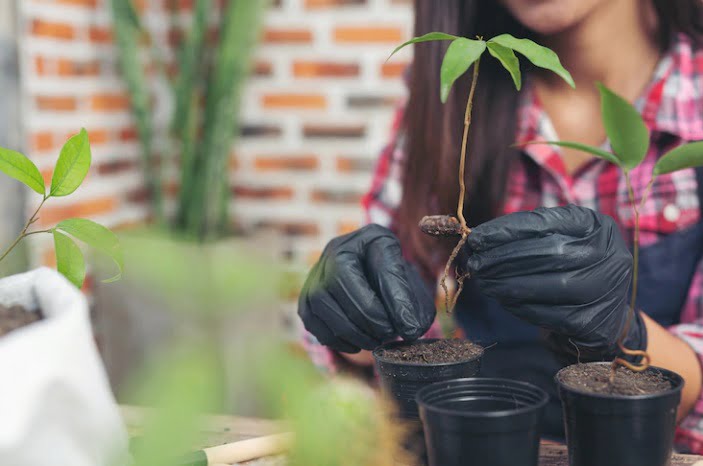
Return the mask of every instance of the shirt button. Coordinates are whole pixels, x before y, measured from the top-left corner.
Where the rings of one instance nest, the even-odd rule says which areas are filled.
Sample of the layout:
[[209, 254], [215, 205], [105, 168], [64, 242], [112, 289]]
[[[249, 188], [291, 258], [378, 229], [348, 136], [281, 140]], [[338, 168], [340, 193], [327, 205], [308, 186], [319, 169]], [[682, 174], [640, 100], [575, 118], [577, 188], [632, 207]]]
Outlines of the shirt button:
[[663, 215], [666, 220], [670, 222], [676, 222], [680, 217], [681, 213], [679, 207], [674, 204], [667, 204], [663, 210]]

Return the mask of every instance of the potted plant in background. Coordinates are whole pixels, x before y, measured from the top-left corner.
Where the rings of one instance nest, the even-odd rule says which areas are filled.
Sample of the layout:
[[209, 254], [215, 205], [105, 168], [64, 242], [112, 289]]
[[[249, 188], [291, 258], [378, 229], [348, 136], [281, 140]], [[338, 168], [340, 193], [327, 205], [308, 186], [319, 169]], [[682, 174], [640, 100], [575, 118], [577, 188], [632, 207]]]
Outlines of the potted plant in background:
[[581, 466], [595, 464], [606, 466], [663, 466], [670, 463], [677, 409], [684, 380], [676, 373], [660, 368], [649, 366], [649, 355], [644, 351], [634, 351], [626, 348], [623, 342], [637, 310], [639, 263], [640, 210], [646, 202], [658, 176], [703, 165], [703, 142], [694, 142], [679, 146], [663, 154], [654, 165], [648, 182], [638, 200], [631, 181], [631, 172], [642, 163], [650, 145], [649, 131], [637, 110], [627, 101], [599, 83], [603, 123], [613, 152], [578, 143], [563, 141], [536, 141], [530, 143], [555, 145], [581, 150], [614, 164], [622, 170], [633, 214], [633, 276], [628, 318], [617, 344], [622, 356], [641, 357], [641, 362], [633, 363], [618, 355], [612, 363], [592, 363], [571, 365], [561, 370], [556, 377], [563, 406], [571, 466]]
[[[110, 0], [117, 57], [121, 72], [128, 91], [140, 146], [143, 173], [148, 195], [151, 223], [172, 235], [207, 249], [213, 242], [231, 242], [239, 233], [232, 230], [228, 217], [231, 194], [229, 182], [229, 156], [238, 131], [240, 94], [251, 69], [251, 57], [258, 38], [265, 1], [233, 0], [229, 2], [198, 0], [192, 2], [192, 16], [181, 14], [175, 1], [169, 3], [172, 9], [170, 29], [182, 38], [173, 50], [160, 49], [132, 0]], [[149, 296], [126, 276], [119, 290], [100, 286], [96, 291], [97, 326], [101, 335], [101, 349], [114, 387], [121, 387], [135, 362], [149, 354], [174, 332], [199, 325], [197, 315], [190, 315], [191, 322], [177, 321], [167, 309], [168, 304], [153, 296]], [[165, 88], [171, 104], [167, 122], [155, 121], [153, 93], [156, 86]], [[218, 12], [218, 24], [212, 24], [214, 10]], [[166, 56], [176, 57], [173, 63], [164, 62]], [[215, 25], [217, 34], [212, 34]]]
[[[517, 464], [537, 464], [539, 433], [537, 428], [540, 412], [546, 401], [544, 393], [535, 387], [511, 384], [507, 381], [493, 380], [493, 385], [475, 386], [471, 379], [450, 382], [433, 388], [439, 392], [424, 390], [418, 396], [418, 390], [435, 382], [474, 376], [479, 372], [483, 348], [466, 341], [445, 339], [413, 342], [394, 342], [381, 346], [373, 352], [384, 392], [398, 404], [402, 418], [418, 419], [417, 395], [422, 410], [430, 464], [446, 466], [463, 462], [462, 445], [489, 445], [484, 442], [486, 435], [495, 435], [501, 443], [492, 445], [510, 449], [510, 458]], [[440, 69], [440, 99], [445, 103], [455, 81], [473, 67], [472, 80], [465, 111], [458, 177], [460, 188], [456, 215], [431, 215], [423, 218], [419, 226], [425, 234], [460, 237], [446, 264], [440, 283], [444, 291], [446, 313], [452, 311], [467, 275], [456, 275], [457, 289], [454, 296], [450, 298], [447, 282], [456, 258], [471, 231], [464, 217], [466, 149], [472, 114], [472, 104], [478, 79], [481, 56], [487, 51], [509, 72], [517, 90], [521, 89], [521, 75], [517, 51], [536, 66], [553, 71], [573, 87], [573, 80], [554, 52], [528, 39], [518, 39], [508, 34], [503, 34], [490, 39], [459, 37], [440, 32], [433, 32], [412, 39], [396, 48], [391, 56], [407, 45], [430, 41], [450, 41]], [[515, 433], [515, 423], [521, 427], [520, 435], [506, 436], [507, 431]], [[462, 403], [466, 396], [480, 395], [471, 403]], [[461, 440], [452, 437], [449, 431], [465, 433]], [[501, 420], [487, 424], [487, 417], [499, 416]], [[512, 409], [504, 405], [512, 397], [516, 398]], [[480, 455], [484, 465], [492, 464], [488, 456]], [[521, 445], [515, 442], [519, 438], [528, 440]], [[493, 461], [499, 461], [500, 456], [494, 455]], [[475, 443], [468, 441], [473, 435]], [[493, 390], [497, 395], [488, 395]]]
[[112, 258], [119, 270], [113, 281], [121, 277], [122, 257], [118, 240], [110, 230], [89, 220], [77, 218], [67, 219], [48, 229], [35, 228], [43, 205], [54, 198], [70, 195], [79, 187], [89, 170], [91, 155], [87, 132], [83, 130], [65, 143], [57, 161], [48, 190], [37, 167], [24, 154], [0, 147], [0, 171], [26, 185], [42, 197], [39, 205], [15, 240], [0, 252], [1, 262], [28, 236], [50, 233], [54, 240], [58, 272], [45, 268], [0, 279], [0, 370], [9, 377], [0, 387], [0, 410], [3, 421], [0, 427], [0, 463], [19, 466], [45, 464], [48, 454], [60, 458], [63, 464], [82, 465], [111, 465], [126, 453], [126, 434], [94, 342], [86, 299], [79, 291], [85, 276], [85, 260], [74, 239], [80, 240]]

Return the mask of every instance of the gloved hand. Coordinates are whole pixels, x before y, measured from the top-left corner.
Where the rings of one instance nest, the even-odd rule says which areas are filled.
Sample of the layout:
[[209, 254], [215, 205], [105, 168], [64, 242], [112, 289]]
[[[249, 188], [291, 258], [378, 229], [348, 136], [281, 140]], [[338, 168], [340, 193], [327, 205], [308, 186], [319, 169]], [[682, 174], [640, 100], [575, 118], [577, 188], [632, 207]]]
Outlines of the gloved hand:
[[[483, 293], [498, 300], [504, 308], [520, 318], [554, 333], [552, 343], [559, 342], [564, 353], [574, 353], [574, 344], [583, 358], [594, 359], [612, 357], [617, 353], [617, 341], [626, 323], [632, 268], [632, 258], [613, 219], [586, 208], [570, 205], [565, 207], [539, 208], [533, 211], [510, 214], [485, 223], [474, 228], [467, 238], [467, 268]], [[629, 349], [646, 349], [646, 331], [641, 317], [637, 311], [624, 343]]]
[[309, 274], [300, 296], [298, 313], [307, 329], [323, 344], [339, 351], [353, 353], [363, 349], [373, 349], [385, 341], [399, 336], [407, 340], [417, 339], [430, 328], [436, 313], [433, 298], [418, 272], [402, 258], [400, 244], [391, 231], [378, 225], [372, 224], [351, 233], [334, 239], [328, 243], [320, 259]]

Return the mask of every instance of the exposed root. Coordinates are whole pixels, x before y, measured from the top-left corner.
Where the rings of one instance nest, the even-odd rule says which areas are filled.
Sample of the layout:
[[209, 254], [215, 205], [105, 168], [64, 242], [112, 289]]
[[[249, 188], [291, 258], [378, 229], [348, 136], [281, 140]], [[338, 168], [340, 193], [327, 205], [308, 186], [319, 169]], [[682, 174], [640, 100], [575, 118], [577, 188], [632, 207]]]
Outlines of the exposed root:
[[440, 281], [440, 284], [444, 291], [445, 295], [445, 310], [450, 313], [452, 312], [459, 294], [463, 286], [463, 281], [469, 275], [467, 274], [457, 277], [457, 283], [459, 287], [456, 292], [450, 303], [449, 291], [446, 282], [448, 278], [450, 270], [459, 252], [465, 243], [468, 237], [468, 233], [464, 233], [462, 237], [453, 250], [445, 266], [444, 272]]
[[645, 350], [632, 350], [625, 347], [620, 343], [618, 343], [619, 348], [622, 353], [628, 356], [638, 356], [642, 357], [642, 361], [638, 364], [634, 364], [622, 358], [618, 357], [615, 358], [611, 365], [610, 384], [614, 383], [617, 367], [622, 366], [627, 368], [634, 372], [642, 372], [650, 366], [650, 356]]

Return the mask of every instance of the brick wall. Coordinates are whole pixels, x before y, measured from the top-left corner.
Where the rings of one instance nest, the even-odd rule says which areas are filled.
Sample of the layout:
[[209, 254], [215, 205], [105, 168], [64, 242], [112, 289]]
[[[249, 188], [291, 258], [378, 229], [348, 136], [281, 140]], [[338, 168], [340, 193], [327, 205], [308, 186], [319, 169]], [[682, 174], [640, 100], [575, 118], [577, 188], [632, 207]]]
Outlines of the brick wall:
[[[402, 55], [389, 64], [383, 63], [395, 44], [409, 36], [413, 19], [409, 0], [277, 0], [267, 12], [261, 46], [257, 50], [254, 74], [246, 89], [243, 105], [243, 136], [232, 152], [233, 214], [237, 221], [249, 226], [272, 227], [282, 233], [285, 257], [293, 263], [307, 265], [330, 237], [358, 227], [361, 217], [358, 200], [368, 186], [374, 160], [387, 137], [393, 108], [405, 92], [399, 78], [408, 55]], [[86, 216], [114, 227], [143, 222], [148, 210], [144, 202], [135, 129], [125, 89], [116, 68], [107, 0], [20, 0], [19, 13], [22, 120], [26, 149], [48, 179], [64, 139], [83, 125], [90, 131], [94, 164], [84, 186], [69, 198], [51, 200], [40, 219], [45, 225], [68, 216]], [[170, 42], [164, 0], [140, 0], [146, 24], [165, 48]], [[53, 261], [50, 238], [34, 238], [34, 263]], [[154, 97], [157, 104], [157, 124], [166, 124], [158, 109], [167, 92], [154, 83]], [[177, 0], [182, 8], [187, 9], [193, 1]]]

